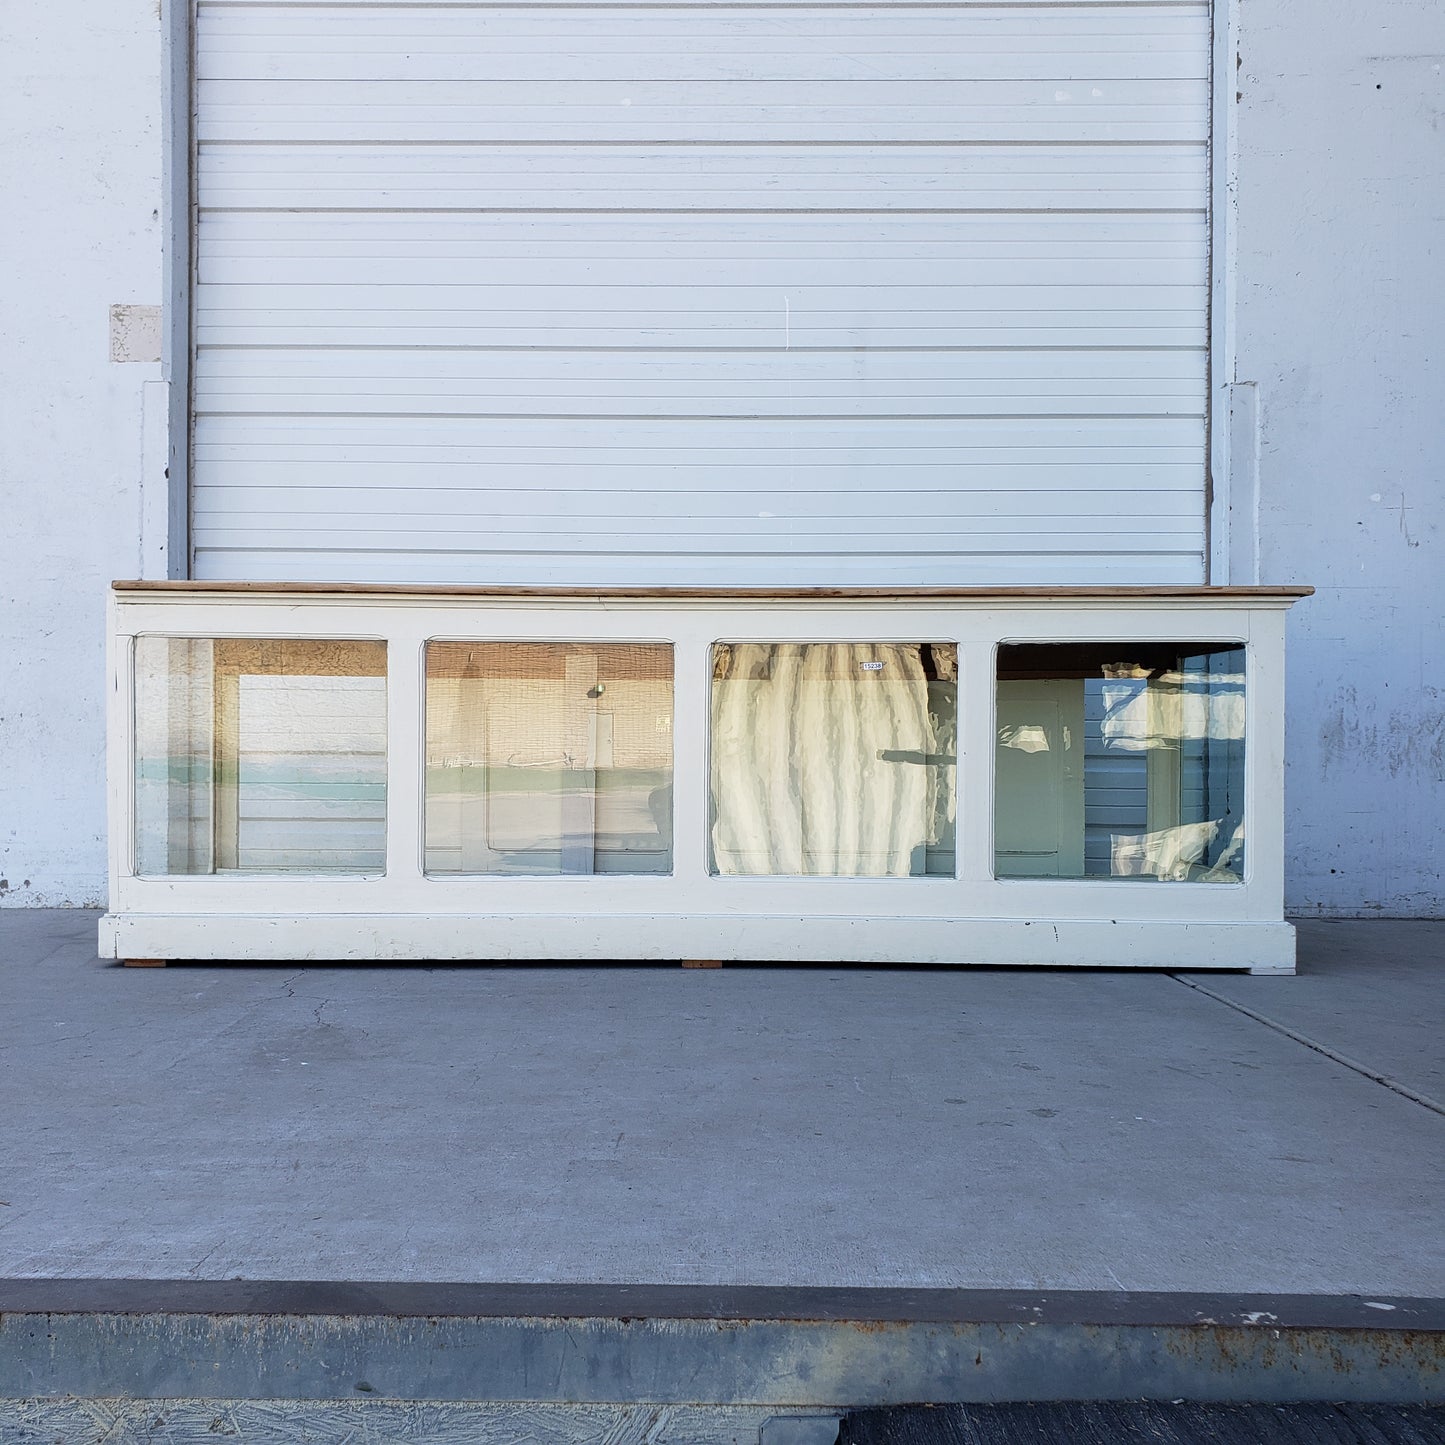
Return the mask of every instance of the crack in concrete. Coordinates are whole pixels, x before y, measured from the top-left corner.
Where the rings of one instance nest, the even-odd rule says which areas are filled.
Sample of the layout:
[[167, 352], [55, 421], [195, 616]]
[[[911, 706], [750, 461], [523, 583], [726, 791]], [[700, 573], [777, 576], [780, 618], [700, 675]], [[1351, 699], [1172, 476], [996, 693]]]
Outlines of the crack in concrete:
[[1169, 977], [1243, 1015], [1411, 1101], [1445, 1117], [1445, 1104], [1318, 1041], [1180, 974], [1170, 973]]
[[189, 1277], [195, 1278], [210, 1258], [221, 1248], [221, 1244], [217, 1243], [207, 1250], [204, 1255], [191, 1266], [188, 1272]]

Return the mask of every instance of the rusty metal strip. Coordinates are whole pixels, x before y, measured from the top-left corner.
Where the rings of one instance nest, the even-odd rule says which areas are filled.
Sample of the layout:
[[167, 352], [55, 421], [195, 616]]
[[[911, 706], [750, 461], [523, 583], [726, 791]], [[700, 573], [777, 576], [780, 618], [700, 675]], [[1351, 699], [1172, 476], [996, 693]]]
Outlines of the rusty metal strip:
[[0, 1313], [327, 1315], [452, 1318], [783, 1321], [818, 1322], [1159, 1326], [1445, 1331], [1445, 1299], [1432, 1297], [1100, 1291], [1033, 1291], [972, 1289], [521, 1283], [17, 1278], [0, 1280]]

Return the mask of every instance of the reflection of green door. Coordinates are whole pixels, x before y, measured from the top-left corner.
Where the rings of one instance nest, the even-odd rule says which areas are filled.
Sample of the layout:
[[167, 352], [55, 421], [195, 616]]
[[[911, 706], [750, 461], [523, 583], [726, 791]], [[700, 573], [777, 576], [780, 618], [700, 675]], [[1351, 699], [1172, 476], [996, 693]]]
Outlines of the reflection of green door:
[[1007, 877], [1081, 877], [1084, 865], [1084, 685], [1081, 679], [1001, 680], [997, 683], [995, 843], [997, 875]]

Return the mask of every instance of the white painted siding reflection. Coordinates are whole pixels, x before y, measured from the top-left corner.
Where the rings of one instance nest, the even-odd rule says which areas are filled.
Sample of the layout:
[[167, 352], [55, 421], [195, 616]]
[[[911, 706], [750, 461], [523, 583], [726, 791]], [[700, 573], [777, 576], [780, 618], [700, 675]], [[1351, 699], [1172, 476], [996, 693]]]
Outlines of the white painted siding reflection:
[[238, 727], [236, 757], [236, 868], [243, 870], [338, 868], [375, 871], [384, 867], [386, 738], [384, 677], [330, 677], [242, 674], [238, 679]]
[[141, 874], [205, 874], [219, 872], [374, 872], [385, 868], [386, 753], [386, 646], [379, 642], [337, 642], [285, 639], [192, 639], [144, 636], [137, 639], [135, 689], [137, 868]]

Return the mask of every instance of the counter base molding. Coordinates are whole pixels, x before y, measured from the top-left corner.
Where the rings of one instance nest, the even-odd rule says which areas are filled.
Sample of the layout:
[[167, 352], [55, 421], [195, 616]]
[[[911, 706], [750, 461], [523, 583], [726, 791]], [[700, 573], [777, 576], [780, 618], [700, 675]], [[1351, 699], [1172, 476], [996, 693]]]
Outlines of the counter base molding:
[[[341, 962], [464, 961], [501, 962], [668, 962], [702, 969], [736, 963], [816, 964], [967, 965], [1248, 971], [1257, 975], [1294, 973], [1296, 932], [1291, 924], [1239, 924], [984, 920], [909, 918], [544, 915], [260, 915], [218, 920], [213, 916], [109, 914], [101, 922], [101, 954], [135, 964], [135, 955], [165, 950], [172, 960]], [[695, 962], [687, 951], [706, 943], [717, 962]]]

